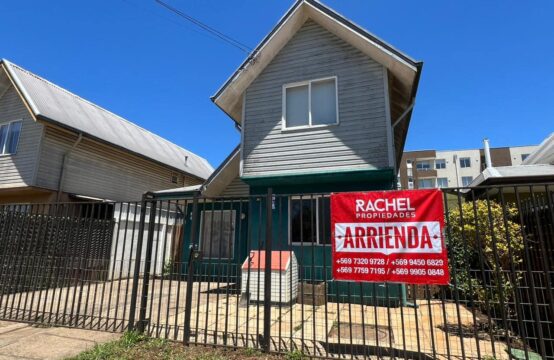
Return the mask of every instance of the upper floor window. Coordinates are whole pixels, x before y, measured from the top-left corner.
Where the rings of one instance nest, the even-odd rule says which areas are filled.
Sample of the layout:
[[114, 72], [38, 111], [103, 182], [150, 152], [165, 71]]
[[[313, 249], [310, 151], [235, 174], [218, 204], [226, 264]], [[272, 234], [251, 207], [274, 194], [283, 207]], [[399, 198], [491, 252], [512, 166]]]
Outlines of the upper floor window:
[[421, 171], [430, 170], [431, 166], [430, 161], [424, 160], [426, 161], [417, 161], [416, 165], [416, 169]]
[[521, 154], [521, 160], [524, 161], [528, 158], [530, 154]]
[[445, 159], [436, 159], [435, 162], [435, 169], [445, 169], [446, 167], [446, 163]]
[[10, 123], [0, 124], [0, 155], [15, 154], [17, 149], [18, 144], [22, 126], [22, 121], [15, 121]]
[[471, 167], [471, 159], [468, 157], [464, 157], [459, 159], [460, 163], [460, 167], [463, 168], [467, 168]]
[[338, 124], [337, 77], [328, 78], [288, 84], [283, 87], [283, 128], [315, 127]]
[[421, 189], [425, 189], [434, 188], [435, 186], [435, 180], [431, 178], [428, 178], [424, 179], [419, 179], [418, 182], [418, 188]]

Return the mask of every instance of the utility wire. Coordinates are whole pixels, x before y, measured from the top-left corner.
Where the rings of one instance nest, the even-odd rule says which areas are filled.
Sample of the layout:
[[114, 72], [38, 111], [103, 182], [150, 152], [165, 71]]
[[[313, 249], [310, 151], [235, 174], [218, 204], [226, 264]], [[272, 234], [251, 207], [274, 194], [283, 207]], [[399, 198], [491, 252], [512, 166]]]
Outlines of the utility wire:
[[172, 12], [190, 22], [211, 34], [230, 45], [234, 46], [247, 54], [251, 54], [252, 50], [250, 47], [215, 29], [205, 24], [191, 16], [175, 8], [161, 0], [155, 0], [155, 2]]

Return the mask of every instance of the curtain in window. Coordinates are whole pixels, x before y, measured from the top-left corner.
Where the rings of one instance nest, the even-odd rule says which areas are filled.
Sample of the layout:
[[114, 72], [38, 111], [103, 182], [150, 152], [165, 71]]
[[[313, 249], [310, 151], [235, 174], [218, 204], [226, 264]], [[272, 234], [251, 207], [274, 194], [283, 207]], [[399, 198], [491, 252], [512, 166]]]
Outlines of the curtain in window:
[[308, 84], [303, 86], [293, 87], [286, 89], [286, 127], [305, 126], [309, 124], [309, 105]]
[[312, 90], [311, 97], [312, 107], [311, 106], [312, 113], [312, 125], [330, 124], [334, 124], [337, 122], [336, 115], [336, 101], [335, 80], [333, 79], [314, 82], [311, 84]]

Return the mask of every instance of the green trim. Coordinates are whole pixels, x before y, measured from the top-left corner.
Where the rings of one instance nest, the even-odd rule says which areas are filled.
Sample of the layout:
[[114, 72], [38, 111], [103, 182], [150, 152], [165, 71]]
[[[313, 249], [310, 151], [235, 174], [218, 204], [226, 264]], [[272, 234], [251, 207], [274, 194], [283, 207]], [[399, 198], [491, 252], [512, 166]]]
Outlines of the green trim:
[[251, 186], [288, 186], [312, 184], [345, 184], [375, 182], [387, 182], [395, 179], [394, 169], [390, 168], [383, 168], [385, 169], [340, 170], [304, 173], [292, 174], [284, 174], [253, 176], [242, 176], [241, 180]]
[[180, 191], [172, 192], [158, 193], [154, 193], [152, 194], [154, 199], [159, 200], [168, 200], [175, 199], [190, 198], [194, 197], [195, 194], [199, 193], [199, 190], [194, 190], [192, 191]]

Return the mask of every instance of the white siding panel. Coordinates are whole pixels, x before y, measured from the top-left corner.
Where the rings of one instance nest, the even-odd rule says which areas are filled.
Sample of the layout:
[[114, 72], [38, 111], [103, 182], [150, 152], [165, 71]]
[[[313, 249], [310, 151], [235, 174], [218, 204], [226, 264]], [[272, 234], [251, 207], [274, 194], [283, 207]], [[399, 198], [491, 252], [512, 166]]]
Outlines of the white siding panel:
[[[291, 40], [250, 86], [246, 94], [244, 121], [243, 158], [243, 176], [253, 176], [290, 173], [300, 173], [324, 170], [367, 169], [383, 168], [388, 166], [384, 78], [382, 66], [309, 19]], [[326, 128], [291, 131], [281, 131], [282, 101], [282, 85], [289, 83], [337, 76], [340, 125]]]
[[0, 155], [0, 188], [27, 186], [33, 185], [34, 177], [39, 149], [41, 136], [43, 129], [42, 125], [35, 122], [15, 88], [12, 86], [0, 97], [0, 124], [16, 120], [22, 120], [22, 129], [16, 154], [12, 155]]
[[[68, 158], [63, 188], [64, 192], [72, 193], [114, 200], [139, 200], [144, 192], [160, 190], [183, 186], [183, 183], [175, 184], [171, 182], [172, 170], [161, 166], [155, 163], [123, 152], [107, 145], [101, 144], [88, 139], [83, 139]], [[38, 176], [38, 185], [46, 188], [57, 189], [59, 182], [64, 153], [68, 151], [76, 140], [76, 136], [63, 131], [48, 127], [43, 142], [41, 159]], [[199, 184], [197, 180], [187, 177], [184, 186]]]
[[241, 181], [239, 177], [236, 177], [225, 189], [222, 193], [221, 195], [223, 196], [236, 197], [248, 196], [249, 194], [249, 185]]

